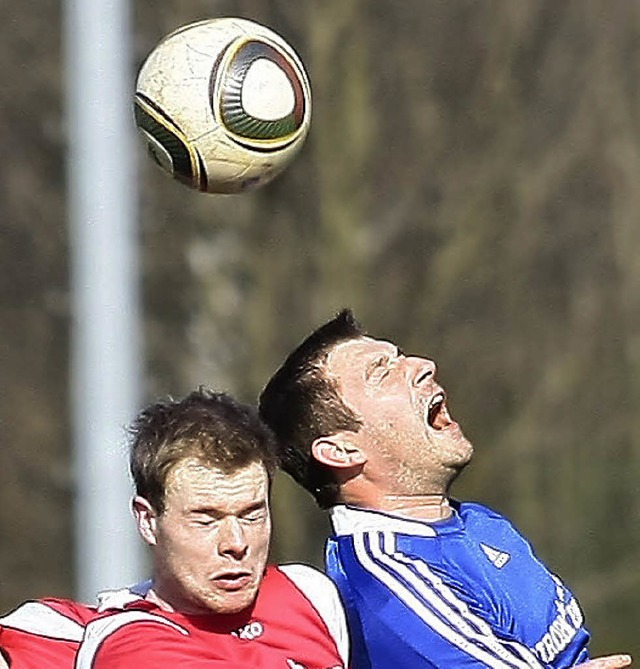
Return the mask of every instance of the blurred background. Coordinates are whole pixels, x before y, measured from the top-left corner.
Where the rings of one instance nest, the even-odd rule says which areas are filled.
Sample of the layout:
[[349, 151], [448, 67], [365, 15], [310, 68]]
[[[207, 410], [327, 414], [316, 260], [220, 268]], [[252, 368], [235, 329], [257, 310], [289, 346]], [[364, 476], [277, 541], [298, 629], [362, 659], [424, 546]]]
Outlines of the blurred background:
[[[312, 82], [314, 111], [310, 136], [291, 168], [263, 190], [240, 196], [209, 196], [192, 192], [163, 174], [138, 148], [139, 248], [142, 325], [142, 403], [207, 383], [251, 402], [292, 345], [343, 306], [351, 306], [371, 335], [391, 338], [407, 351], [435, 357], [454, 415], [477, 446], [475, 460], [454, 488], [455, 496], [479, 500], [507, 514], [579, 596], [593, 634], [592, 653], [640, 652], [640, 230], [640, 0], [402, 0], [177, 0], [131, 3], [132, 76], [158, 40], [184, 22], [234, 14], [266, 23], [290, 41], [305, 62]], [[0, 197], [0, 611], [41, 595], [74, 595], [76, 579], [74, 507], [81, 473], [74, 475], [71, 380], [71, 254], [67, 170], [69, 135], [62, 23], [64, 6], [59, 0], [4, 0], [0, 5], [3, 33], [0, 43], [0, 137], [4, 153]], [[326, 520], [309, 499], [282, 476], [276, 483], [274, 561], [303, 560], [320, 565]], [[116, 536], [109, 549], [118, 555]]]

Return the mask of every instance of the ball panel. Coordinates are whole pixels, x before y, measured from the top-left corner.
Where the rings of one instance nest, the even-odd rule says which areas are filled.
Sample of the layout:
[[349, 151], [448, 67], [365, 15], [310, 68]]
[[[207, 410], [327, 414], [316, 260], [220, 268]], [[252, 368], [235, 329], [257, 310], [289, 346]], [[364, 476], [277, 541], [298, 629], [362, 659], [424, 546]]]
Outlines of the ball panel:
[[193, 188], [206, 189], [206, 185], [203, 181], [203, 174], [200, 161], [194, 149], [170, 119], [150, 101], [145, 99], [143, 95], [137, 94], [134, 101], [134, 111], [136, 123], [146, 136], [148, 149], [151, 156], [157, 163], [176, 178]]
[[239, 147], [237, 143], [225, 134], [213, 133], [197, 139], [194, 144], [198, 153], [203, 156], [210, 156], [215, 154], [216, 158], [213, 172], [211, 161], [207, 164], [209, 178], [208, 191], [230, 193], [241, 192], [266, 183], [274, 178], [288, 164], [289, 160], [284, 160], [277, 154], [259, 152]]
[[210, 106], [208, 102], [209, 79], [212, 65], [211, 56], [190, 48], [188, 44], [180, 43], [187, 40], [189, 33], [183, 33], [179, 43], [165, 43], [153, 53], [145, 63], [139, 74], [136, 90], [165, 114], [185, 136], [189, 140], [207, 131], [212, 122]]
[[[302, 74], [286, 56], [264, 42], [248, 41], [229, 49], [220, 65], [212, 96], [212, 110], [223, 126], [240, 140], [268, 140], [264, 144], [257, 143], [255, 147], [270, 151], [290, 144], [294, 134], [299, 131], [305, 118], [305, 93], [301, 84]], [[277, 106], [284, 111], [275, 118], [268, 118]], [[257, 103], [249, 109], [245, 104], [247, 99]], [[265, 97], [272, 99], [271, 105], [264, 104]], [[247, 141], [241, 141], [242, 145], [247, 145]], [[259, 100], [263, 100], [261, 108]]]
[[241, 103], [248, 116], [265, 121], [276, 121], [290, 115], [295, 107], [295, 97], [292, 85], [282, 70], [273, 62], [264, 58], [259, 58], [250, 65], [247, 71], [241, 93]]

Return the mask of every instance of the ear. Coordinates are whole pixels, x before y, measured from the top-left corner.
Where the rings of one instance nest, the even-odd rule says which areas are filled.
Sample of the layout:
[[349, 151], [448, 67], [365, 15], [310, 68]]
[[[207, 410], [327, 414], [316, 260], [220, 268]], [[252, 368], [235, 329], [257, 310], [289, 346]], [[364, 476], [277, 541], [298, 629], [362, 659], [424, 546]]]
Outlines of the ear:
[[315, 440], [312, 444], [311, 450], [314, 458], [319, 462], [333, 468], [347, 468], [362, 465], [368, 460], [359, 447], [356, 446], [349, 438], [348, 433], [338, 433], [329, 437], [321, 437]]
[[131, 502], [132, 512], [135, 518], [139, 533], [146, 543], [151, 546], [156, 545], [157, 541], [156, 533], [157, 531], [157, 515], [158, 515], [148, 500], [142, 496], [136, 495]]

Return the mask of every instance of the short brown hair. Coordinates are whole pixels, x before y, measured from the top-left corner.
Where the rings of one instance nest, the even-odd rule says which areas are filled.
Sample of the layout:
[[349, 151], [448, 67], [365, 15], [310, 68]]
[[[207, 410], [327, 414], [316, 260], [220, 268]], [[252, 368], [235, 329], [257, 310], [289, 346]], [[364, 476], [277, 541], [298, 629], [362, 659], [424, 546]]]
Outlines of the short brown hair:
[[140, 412], [129, 428], [130, 437], [130, 468], [137, 494], [146, 498], [158, 513], [164, 512], [165, 488], [168, 474], [177, 464], [187, 459], [193, 458], [205, 464], [230, 472], [255, 462], [262, 463], [271, 482], [277, 466], [277, 457], [274, 437], [269, 428], [261, 421], [255, 408], [238, 402], [229, 395], [201, 387], [179, 400], [168, 399], [151, 404]]

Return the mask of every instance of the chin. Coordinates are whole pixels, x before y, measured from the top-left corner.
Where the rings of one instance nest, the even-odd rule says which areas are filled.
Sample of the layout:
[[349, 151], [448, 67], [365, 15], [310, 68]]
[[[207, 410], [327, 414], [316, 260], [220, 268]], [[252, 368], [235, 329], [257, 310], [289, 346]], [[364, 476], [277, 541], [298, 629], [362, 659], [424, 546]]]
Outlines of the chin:
[[234, 605], [230, 603], [228, 603], [221, 607], [216, 608], [211, 610], [211, 613], [221, 615], [229, 615], [238, 614], [244, 611], [249, 608], [253, 603], [253, 599], [248, 602], [244, 602], [241, 604]]
[[234, 614], [242, 612], [253, 605], [257, 595], [257, 591], [237, 593], [235, 597], [226, 597], [223, 604], [221, 604], [216, 612], [224, 614]]
[[472, 460], [473, 452], [473, 448], [470, 443], [467, 448], [461, 448], [456, 452], [451, 454], [450, 460], [445, 466], [451, 473], [451, 482], [459, 475]]
[[470, 462], [472, 458], [472, 454], [470, 453], [465, 457], [460, 457], [456, 462], [452, 463], [451, 468], [453, 472], [452, 481], [465, 469]]

